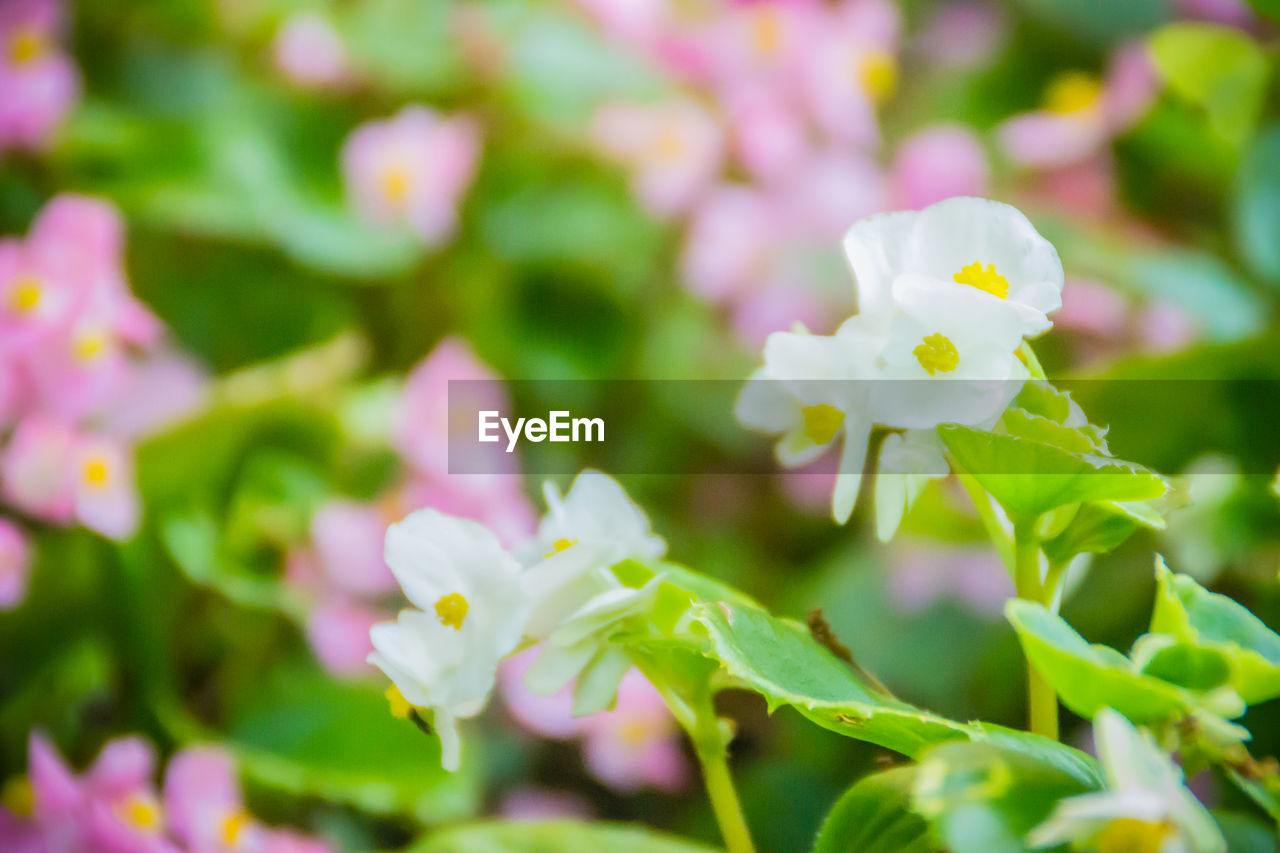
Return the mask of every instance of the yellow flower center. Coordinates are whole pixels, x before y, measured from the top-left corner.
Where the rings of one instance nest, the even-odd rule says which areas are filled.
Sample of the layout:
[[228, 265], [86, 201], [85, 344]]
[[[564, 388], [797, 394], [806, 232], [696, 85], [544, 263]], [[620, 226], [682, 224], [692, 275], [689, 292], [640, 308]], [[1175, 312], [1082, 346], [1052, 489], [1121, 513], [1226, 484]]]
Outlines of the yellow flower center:
[[898, 67], [895, 57], [887, 51], [877, 50], [863, 55], [858, 62], [857, 75], [862, 87], [873, 103], [882, 103], [887, 100], [895, 93], [898, 83]]
[[931, 377], [937, 372], [949, 372], [955, 370], [959, 361], [959, 354], [953, 342], [947, 337], [938, 332], [924, 337], [921, 344], [915, 347], [912, 353]]
[[802, 410], [804, 433], [814, 444], [820, 445], [829, 443], [842, 425], [845, 417], [843, 412], [833, 406], [826, 404], [818, 404], [805, 407]]
[[393, 684], [387, 688], [384, 694], [389, 703], [392, 716], [398, 719], [408, 719], [414, 707], [403, 695], [399, 689]]
[[629, 746], [639, 746], [645, 743], [651, 738], [653, 726], [650, 722], [642, 719], [635, 719], [623, 723], [617, 730], [618, 737], [623, 743]]
[[85, 484], [95, 488], [100, 488], [106, 485], [110, 476], [109, 466], [106, 460], [98, 455], [85, 460], [82, 466], [82, 477]]
[[162, 814], [160, 807], [151, 797], [135, 795], [126, 799], [119, 807], [119, 813], [124, 820], [136, 829], [146, 832], [155, 832], [161, 828]]
[[686, 151], [686, 146], [684, 138], [676, 129], [668, 127], [661, 130], [653, 140], [651, 150], [653, 158], [660, 161], [669, 162], [677, 161], [683, 157]]
[[1080, 71], [1071, 71], [1061, 73], [1053, 79], [1045, 90], [1044, 99], [1044, 108], [1050, 111], [1061, 114], [1074, 114], [1092, 109], [1100, 99], [1102, 88], [1101, 82], [1096, 76]]
[[93, 331], [76, 336], [72, 343], [72, 353], [79, 362], [92, 362], [105, 351], [107, 344], [107, 336], [100, 331]]
[[976, 261], [961, 268], [961, 270], [953, 275], [953, 280], [958, 283], [974, 287], [1002, 299], [1008, 298], [1009, 282], [1004, 276], [999, 274], [994, 264], [988, 264], [984, 266], [981, 262]]
[[245, 810], [240, 809], [228, 814], [222, 821], [220, 827], [220, 836], [223, 847], [235, 848], [243, 832], [251, 822], [251, 817]]
[[11, 63], [16, 66], [28, 65], [38, 59], [46, 53], [48, 48], [48, 42], [40, 31], [32, 27], [24, 27], [17, 30], [11, 37], [8, 47], [8, 56]]
[[26, 776], [17, 776], [6, 781], [0, 792], [0, 803], [12, 814], [19, 817], [25, 817], [31, 815], [34, 807], [34, 794], [30, 779]]
[[435, 604], [435, 609], [440, 622], [445, 626], [460, 630], [469, 609], [469, 604], [466, 598], [459, 593], [451, 593], [440, 598]]
[[7, 305], [14, 314], [29, 314], [35, 311], [39, 306], [43, 296], [43, 289], [39, 280], [31, 276], [22, 276], [11, 287], [8, 293]]
[[762, 7], [753, 14], [751, 22], [751, 44], [754, 51], [759, 55], [766, 58], [773, 57], [781, 50], [783, 38], [783, 23], [780, 15], [776, 9], [766, 7]]
[[381, 178], [381, 190], [385, 199], [393, 205], [402, 205], [408, 198], [410, 187], [410, 176], [407, 170], [400, 166], [392, 166], [385, 171]]
[[577, 540], [566, 538], [558, 538], [552, 544], [553, 550], [544, 554], [544, 558], [553, 556], [558, 553], [563, 552], [577, 543]]
[[1165, 839], [1172, 830], [1172, 826], [1167, 822], [1152, 823], [1132, 818], [1119, 818], [1108, 823], [1096, 840], [1095, 847], [1097, 853], [1159, 853]]

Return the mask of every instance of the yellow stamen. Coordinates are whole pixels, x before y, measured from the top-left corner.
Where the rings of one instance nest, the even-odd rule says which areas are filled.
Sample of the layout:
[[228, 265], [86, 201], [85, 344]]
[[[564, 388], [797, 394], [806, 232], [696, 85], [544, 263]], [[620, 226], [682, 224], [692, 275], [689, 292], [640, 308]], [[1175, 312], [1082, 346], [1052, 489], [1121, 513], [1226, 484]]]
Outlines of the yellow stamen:
[[762, 57], [771, 57], [777, 54], [782, 48], [783, 34], [783, 24], [779, 12], [775, 9], [767, 7], [761, 7], [752, 15], [751, 24], [751, 42], [753, 50]]
[[392, 716], [398, 719], [408, 719], [414, 707], [403, 695], [399, 689], [393, 683], [384, 693], [389, 703]]
[[386, 200], [394, 205], [402, 205], [408, 198], [410, 187], [410, 176], [407, 170], [398, 166], [393, 166], [385, 171], [381, 178], [381, 189]]
[[9, 289], [7, 304], [12, 313], [19, 314], [29, 314], [35, 311], [39, 306], [43, 296], [43, 289], [39, 280], [31, 276], [24, 276], [17, 279]]
[[1099, 101], [1102, 90], [1102, 83], [1096, 76], [1080, 71], [1071, 71], [1061, 73], [1053, 79], [1045, 90], [1044, 99], [1044, 108], [1050, 111], [1061, 114], [1074, 114], [1092, 109]]
[[843, 412], [829, 404], [818, 404], [805, 407], [802, 410], [804, 433], [814, 444], [819, 445], [828, 443], [842, 426], [845, 416]]
[[120, 805], [119, 812], [125, 821], [140, 830], [148, 832], [158, 831], [161, 827], [162, 819], [162, 813], [157, 803], [149, 797], [135, 795], [128, 798]]
[[11, 778], [6, 781], [0, 793], [0, 803], [12, 814], [19, 817], [25, 817], [31, 815], [34, 807], [34, 793], [29, 777], [24, 775]]
[[1119, 818], [1110, 822], [1096, 839], [1095, 846], [1097, 853], [1160, 853], [1165, 839], [1173, 829], [1168, 822], [1153, 823], [1130, 818]]
[[440, 598], [435, 604], [435, 609], [440, 622], [445, 626], [460, 630], [469, 609], [469, 604], [466, 598], [459, 593], [451, 593]]
[[565, 538], [558, 538], [552, 544], [553, 550], [544, 554], [543, 557], [551, 557], [558, 553], [563, 552], [577, 543], [577, 540]]
[[924, 336], [921, 343], [912, 352], [922, 366], [931, 376], [938, 372], [949, 372], [955, 370], [958, 365], [959, 357], [958, 351], [951, 340], [940, 333]]
[[651, 737], [653, 726], [648, 722], [639, 718], [622, 723], [617, 730], [618, 738], [625, 744], [629, 746], [639, 746], [647, 742]]
[[105, 351], [107, 344], [107, 336], [101, 332], [90, 332], [75, 337], [72, 343], [72, 351], [75, 358], [81, 362], [91, 362]]
[[858, 79], [866, 93], [873, 103], [883, 103], [896, 92], [898, 83], [898, 67], [895, 57], [887, 51], [878, 50], [867, 53], [860, 58], [857, 69]]
[[8, 47], [8, 56], [11, 63], [16, 66], [28, 65], [43, 56], [48, 50], [48, 41], [40, 31], [33, 27], [24, 27], [19, 29], [11, 36]]
[[988, 264], [984, 266], [981, 262], [976, 261], [961, 268], [961, 270], [953, 275], [953, 280], [958, 283], [971, 286], [1002, 299], [1008, 298], [1009, 282], [1004, 276], [999, 274], [994, 264]]
[[682, 135], [673, 128], [669, 127], [661, 130], [654, 139], [652, 145], [652, 155], [656, 160], [669, 162], [676, 161], [682, 158], [686, 151], [685, 141]]
[[234, 848], [238, 842], [243, 832], [251, 822], [251, 817], [245, 810], [241, 809], [230, 813], [221, 821], [220, 834], [223, 847]]
[[85, 484], [99, 489], [107, 484], [110, 474], [108, 463], [103, 457], [95, 456], [84, 461], [82, 468], [82, 476]]

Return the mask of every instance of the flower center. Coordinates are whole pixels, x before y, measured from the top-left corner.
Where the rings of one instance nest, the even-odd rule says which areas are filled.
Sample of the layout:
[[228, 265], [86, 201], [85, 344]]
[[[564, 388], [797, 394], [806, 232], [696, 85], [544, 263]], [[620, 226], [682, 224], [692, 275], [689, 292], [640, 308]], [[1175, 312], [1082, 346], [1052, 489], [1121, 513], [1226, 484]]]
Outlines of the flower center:
[[105, 351], [107, 343], [107, 336], [102, 331], [91, 331], [76, 336], [72, 343], [72, 352], [76, 360], [86, 363], [94, 360]]
[[759, 55], [767, 58], [776, 55], [782, 47], [783, 27], [781, 17], [775, 8], [760, 8], [752, 17], [751, 26], [751, 44], [754, 51]]
[[159, 830], [161, 826], [162, 813], [157, 803], [150, 797], [139, 795], [131, 795], [119, 806], [119, 813], [124, 820], [136, 829], [146, 832], [154, 832]]
[[407, 170], [400, 166], [392, 166], [385, 171], [381, 178], [381, 190], [385, 199], [393, 205], [401, 205], [407, 200], [410, 187], [410, 176]]
[[1160, 853], [1164, 840], [1172, 830], [1171, 824], [1164, 822], [1153, 823], [1131, 818], [1119, 818], [1108, 823], [1096, 840], [1095, 846], [1097, 853]]
[[235, 847], [244, 831], [251, 822], [251, 816], [243, 809], [239, 809], [226, 815], [220, 826], [220, 836], [223, 846], [229, 848]]
[[653, 159], [664, 162], [674, 162], [679, 160], [684, 156], [686, 149], [684, 138], [676, 129], [668, 127], [661, 130], [654, 139], [651, 147]]
[[558, 538], [552, 544], [552, 550], [543, 554], [543, 558], [548, 558], [566, 550], [576, 544], [577, 540], [566, 538]]
[[818, 404], [802, 408], [804, 434], [815, 444], [820, 445], [829, 443], [842, 425], [845, 417], [843, 412], [833, 406], [826, 404]]
[[873, 103], [882, 103], [892, 96], [897, 89], [898, 79], [898, 68], [894, 56], [887, 51], [877, 50], [866, 53], [858, 62], [857, 75], [862, 87]]
[[931, 377], [937, 372], [949, 372], [955, 370], [959, 361], [959, 354], [953, 342], [947, 337], [938, 332], [924, 337], [921, 344], [915, 347], [912, 353]]
[[19, 776], [8, 779], [0, 792], [0, 803], [12, 814], [19, 817], [26, 817], [31, 815], [34, 807], [34, 793], [29, 777], [25, 776]]
[[47, 50], [48, 44], [42, 33], [34, 27], [24, 27], [18, 29], [11, 37], [8, 47], [8, 56], [11, 63], [16, 66], [21, 66], [29, 64], [40, 58]]
[[976, 261], [968, 265], [962, 267], [960, 271], [953, 275], [953, 280], [958, 283], [971, 286], [1002, 299], [1007, 298], [1009, 289], [1009, 281], [997, 272], [995, 264], [988, 264], [984, 266], [981, 262]]
[[387, 688], [384, 694], [389, 703], [392, 716], [398, 719], [408, 719], [414, 707], [403, 695], [399, 689], [393, 684]]
[[1065, 115], [1083, 112], [1092, 109], [1101, 98], [1102, 84], [1097, 77], [1081, 71], [1069, 71], [1060, 74], [1054, 78], [1045, 90], [1044, 99], [1044, 107], [1049, 111]]
[[451, 593], [440, 598], [435, 604], [435, 609], [440, 622], [445, 626], [460, 630], [469, 609], [469, 604], [466, 598], [459, 593]]
[[12, 313], [19, 314], [29, 314], [34, 312], [39, 306], [43, 296], [43, 289], [39, 280], [31, 276], [21, 276], [11, 287], [8, 293], [7, 304]]
[[649, 721], [642, 719], [634, 719], [622, 723], [617, 730], [618, 738], [623, 744], [634, 747], [642, 745], [651, 739], [654, 727]]
[[105, 459], [99, 456], [94, 456], [84, 461], [82, 468], [82, 479], [88, 485], [95, 488], [102, 488], [107, 484], [110, 474], [108, 463]]

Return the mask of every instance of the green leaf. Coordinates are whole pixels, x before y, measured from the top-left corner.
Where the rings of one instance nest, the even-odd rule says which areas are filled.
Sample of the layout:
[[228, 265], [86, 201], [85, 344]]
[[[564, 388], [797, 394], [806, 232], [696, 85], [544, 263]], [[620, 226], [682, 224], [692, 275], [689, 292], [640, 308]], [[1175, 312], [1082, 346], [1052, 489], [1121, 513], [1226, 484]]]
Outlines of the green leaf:
[[1126, 540], [1138, 526], [1132, 517], [1111, 503], [1091, 503], [1082, 506], [1068, 525], [1056, 536], [1043, 542], [1042, 548], [1047, 558], [1053, 563], [1065, 563], [1079, 553], [1104, 553], [1109, 552]]
[[1194, 696], [1184, 688], [1135, 670], [1128, 658], [1111, 648], [1101, 645], [1091, 645], [1062, 619], [1039, 603], [1012, 599], [1006, 606], [1006, 615], [1017, 633], [1027, 658], [1057, 691], [1063, 704], [1082, 717], [1091, 718], [1104, 707], [1112, 707], [1136, 723], [1158, 722], [1178, 718], [1196, 703]]
[[1250, 6], [1259, 13], [1275, 20], [1280, 20], [1280, 0], [1248, 0]]
[[1267, 61], [1260, 48], [1250, 36], [1236, 29], [1203, 23], [1180, 22], [1163, 27], [1151, 36], [1149, 42], [1152, 57], [1159, 72], [1174, 93], [1205, 110], [1211, 125], [1222, 137], [1235, 144], [1243, 143], [1253, 130], [1262, 102], [1268, 75]]
[[1194, 691], [1209, 691], [1229, 682], [1232, 672], [1231, 663], [1225, 655], [1214, 649], [1195, 644], [1173, 641], [1168, 635], [1150, 634], [1139, 641], [1153, 641], [1159, 645], [1158, 649], [1147, 654], [1141, 672]]
[[1077, 429], [1064, 425], [1050, 418], [1031, 413], [1015, 407], [1010, 407], [1001, 418], [1000, 426], [1006, 434], [1047, 444], [1074, 453], [1090, 454], [1102, 449], [1095, 445], [1093, 438]]
[[1031, 519], [1058, 507], [1093, 501], [1140, 501], [1161, 497], [1167, 488], [1161, 476], [1141, 466], [1091, 454], [1073, 453], [1033, 440], [1006, 435], [997, 435], [966, 426], [944, 425], [938, 431], [957, 464], [989, 492], [1011, 516]]
[[1233, 686], [1248, 703], [1254, 704], [1280, 696], [1280, 637], [1246, 608], [1226, 596], [1206, 590], [1189, 576], [1172, 573], [1158, 556], [1156, 567], [1157, 583], [1156, 603], [1151, 622], [1151, 632], [1166, 633], [1218, 650], [1232, 662], [1234, 673], [1232, 679]]
[[438, 739], [424, 735], [413, 723], [392, 717], [382, 691], [364, 684], [340, 683], [308, 666], [285, 666], [253, 685], [231, 703], [227, 739], [248, 774], [263, 783], [301, 795], [317, 796], [374, 812], [409, 814], [422, 821], [455, 820], [473, 814], [479, 802], [480, 782], [476, 763], [464, 752], [462, 770], [452, 774], [441, 769]]
[[929, 824], [911, 809], [911, 792], [919, 771], [914, 767], [901, 767], [865, 777], [847, 790], [836, 803], [824, 821], [813, 848], [813, 853], [931, 853], [941, 849], [929, 840]]
[[602, 853], [713, 853], [714, 848], [698, 843], [661, 834], [639, 827], [600, 823], [586, 823], [569, 821], [523, 822], [504, 821], [477, 824], [444, 831], [410, 847], [408, 853]]
[[1038, 756], [1089, 785], [1097, 778], [1096, 763], [1081, 752], [1041, 737], [981, 723], [966, 724], [947, 719], [880, 692], [853, 668], [814, 640], [803, 625], [772, 616], [761, 609], [723, 603], [695, 605], [694, 615], [707, 630], [711, 645], [707, 653], [716, 658], [735, 683], [762, 694], [771, 710], [788, 704], [816, 723], [835, 732], [916, 757], [926, 748], [946, 741], [968, 739]]
[[1171, 17], [1168, 0], [1127, 0], [1121, 3], [1109, 3], [1098, 0], [1027, 0], [1026, 5], [1031, 14], [1082, 41], [1101, 46], [1117, 43], [1125, 39], [1141, 35]]
[[1280, 243], [1274, 236], [1280, 233], [1280, 207], [1274, 201], [1280, 194], [1280, 126], [1273, 124], [1260, 133], [1248, 149], [1237, 173], [1233, 202], [1233, 219], [1235, 243], [1245, 261], [1257, 275], [1276, 285], [1280, 285]]

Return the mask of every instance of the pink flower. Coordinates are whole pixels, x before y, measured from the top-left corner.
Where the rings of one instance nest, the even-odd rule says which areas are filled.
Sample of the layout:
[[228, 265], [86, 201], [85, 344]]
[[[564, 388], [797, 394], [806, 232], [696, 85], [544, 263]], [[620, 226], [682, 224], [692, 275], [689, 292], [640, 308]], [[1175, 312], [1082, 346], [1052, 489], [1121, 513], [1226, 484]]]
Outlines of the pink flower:
[[763, 0], [747, 4], [736, 5], [718, 15], [699, 39], [701, 48], [706, 54], [705, 64], [714, 81], [723, 86], [756, 85], [785, 86], [797, 80], [801, 61], [815, 38], [820, 36], [820, 18], [817, 4], [810, 2], [780, 2], [776, 0]]
[[956, 0], [942, 5], [930, 18], [923, 31], [916, 39], [916, 47], [920, 53], [936, 65], [949, 68], [967, 68], [979, 65], [997, 56], [1007, 33], [1007, 22], [1001, 9], [994, 4], [980, 0]]
[[820, 330], [829, 317], [820, 300], [800, 283], [793, 280], [782, 279], [764, 285], [744, 295], [732, 309], [731, 323], [739, 338], [751, 348], [762, 348], [769, 333], [790, 330], [797, 321], [811, 330]]
[[1126, 46], [1114, 55], [1105, 82], [1081, 70], [1061, 73], [1046, 90], [1044, 107], [1006, 120], [997, 130], [1000, 146], [1008, 158], [1016, 164], [1036, 168], [1053, 168], [1072, 164], [1091, 156], [1112, 138], [1121, 133], [1142, 117], [1155, 95], [1156, 85], [1154, 73], [1143, 49], [1138, 46]]
[[376, 595], [396, 589], [396, 582], [382, 557], [383, 543], [388, 523], [382, 512], [377, 507], [346, 500], [332, 500], [320, 507], [313, 515], [310, 528], [312, 546], [320, 567], [328, 579], [340, 590], [360, 595]]
[[895, 55], [899, 24], [896, 6], [883, 0], [855, 0], [832, 12], [812, 41], [797, 52], [803, 60], [803, 83], [806, 99], [814, 119], [830, 136], [839, 141], [866, 148], [875, 147], [880, 137], [874, 109], [894, 94], [897, 87], [897, 61]]
[[374, 650], [370, 638], [370, 629], [379, 622], [388, 620], [390, 614], [362, 604], [356, 600], [338, 595], [314, 607], [308, 617], [306, 628], [307, 639], [317, 658], [327, 671], [341, 677], [347, 677], [364, 674], [371, 670], [365, 659]]
[[534, 821], [564, 818], [587, 820], [592, 816], [592, 808], [586, 799], [574, 793], [530, 787], [521, 787], [513, 790], [504, 797], [498, 810], [499, 815], [503, 820], [518, 821]]
[[1174, 7], [1179, 17], [1206, 20], [1242, 28], [1250, 27], [1257, 22], [1257, 18], [1244, 0], [1174, 0]]
[[1054, 325], [1109, 338], [1116, 338], [1124, 334], [1127, 322], [1128, 304], [1123, 296], [1113, 289], [1095, 281], [1072, 278], [1068, 278], [1062, 294], [1062, 307], [1054, 316]]
[[202, 369], [187, 357], [176, 351], [163, 350], [149, 357], [131, 362], [120, 386], [112, 397], [109, 407], [94, 414], [104, 433], [126, 439], [135, 439], [150, 436], [192, 415], [205, 405], [208, 393], [208, 377]]
[[0, 517], [0, 610], [12, 609], [22, 602], [25, 597], [28, 577], [31, 563], [31, 550], [25, 535], [20, 528], [7, 519]]
[[557, 693], [543, 696], [532, 693], [524, 684], [524, 674], [541, 652], [541, 647], [533, 647], [502, 662], [498, 672], [498, 684], [509, 714], [525, 729], [541, 736], [556, 739], [569, 739], [581, 734], [586, 724], [586, 718], [575, 718], [572, 714], [572, 684], [568, 684]]
[[680, 271], [686, 284], [692, 292], [711, 302], [729, 301], [763, 278], [769, 271], [774, 243], [781, 225], [776, 207], [758, 192], [742, 186], [723, 185], [714, 190], [694, 213], [687, 232], [686, 243], [680, 259]]
[[809, 139], [804, 117], [786, 99], [778, 97], [778, 93], [766, 88], [742, 88], [725, 98], [730, 125], [733, 129], [737, 158], [755, 179], [766, 182], [783, 180], [796, 171], [804, 161], [809, 150]]
[[892, 177], [894, 208], [921, 209], [944, 199], [957, 196], [986, 196], [989, 170], [983, 149], [973, 133], [961, 125], [938, 125], [919, 132], [901, 143], [895, 155]]
[[0, 456], [0, 487], [6, 500], [19, 509], [41, 519], [55, 523], [68, 523], [73, 515], [75, 501], [72, 476], [72, 457], [76, 442], [75, 431], [65, 423], [39, 415], [29, 415], [18, 424]]
[[414, 508], [431, 507], [448, 514], [479, 521], [492, 530], [505, 545], [511, 546], [528, 538], [536, 527], [537, 515], [523, 489], [521, 477], [513, 473], [452, 474], [443, 476], [414, 479], [405, 488], [402, 498], [403, 505]]
[[84, 526], [112, 539], [123, 540], [131, 536], [137, 527], [140, 509], [134, 483], [133, 461], [129, 452], [115, 440], [99, 436], [83, 436], [76, 443], [72, 454], [73, 500], [75, 516]]
[[919, 610], [928, 606], [937, 598], [950, 596], [964, 602], [977, 613], [988, 616], [996, 616], [1001, 613], [1005, 600], [1013, 594], [1012, 583], [1002, 564], [992, 553], [984, 549], [939, 547], [914, 544], [900, 549], [889, 576], [889, 592], [899, 605], [908, 610]]
[[277, 32], [273, 47], [274, 60], [278, 68], [295, 82], [304, 86], [324, 87], [342, 84], [349, 75], [347, 55], [341, 38], [327, 19], [316, 13], [299, 13], [289, 18]]
[[828, 149], [807, 159], [803, 169], [790, 183], [787, 196], [783, 200], [785, 220], [789, 228], [803, 238], [834, 244], [855, 221], [884, 210], [887, 199], [886, 182], [878, 167], [871, 159], [860, 154]]
[[404, 224], [426, 244], [437, 244], [447, 239], [456, 228], [459, 205], [474, 176], [480, 151], [480, 129], [470, 117], [445, 118], [427, 107], [409, 106], [390, 119], [365, 123], [350, 134], [341, 151], [342, 169], [352, 204], [361, 215], [374, 222]]
[[629, 792], [645, 787], [653, 787], [667, 791], [677, 791], [687, 783], [689, 772], [688, 762], [681, 748], [680, 731], [657, 690], [636, 670], [631, 669], [620, 685], [616, 708], [587, 717], [584, 748], [587, 768], [593, 776], [618, 791]]
[[648, 106], [621, 104], [604, 107], [594, 116], [590, 132], [593, 142], [603, 153], [627, 167], [631, 174], [633, 190], [646, 208], [658, 216], [673, 216], [684, 211], [699, 198], [720, 171], [723, 157], [722, 131], [718, 122], [707, 110], [691, 99], [676, 99]]
[[0, 91], [5, 93], [0, 100], [0, 152], [8, 147], [38, 148], [46, 144], [53, 131], [59, 126], [79, 96], [80, 82], [77, 68], [57, 44], [61, 27], [61, 11], [56, 0], [9, 0], [0, 6]]
[[1168, 352], [1183, 348], [1194, 340], [1202, 333], [1196, 321], [1180, 308], [1165, 302], [1155, 302], [1146, 308], [1138, 318], [1138, 333], [1146, 351], [1152, 353]]
[[609, 34], [639, 45], [650, 45], [670, 24], [670, 0], [577, 0], [577, 4], [585, 10]]

